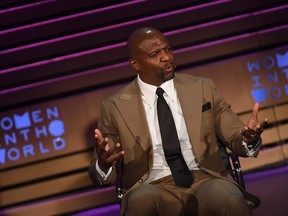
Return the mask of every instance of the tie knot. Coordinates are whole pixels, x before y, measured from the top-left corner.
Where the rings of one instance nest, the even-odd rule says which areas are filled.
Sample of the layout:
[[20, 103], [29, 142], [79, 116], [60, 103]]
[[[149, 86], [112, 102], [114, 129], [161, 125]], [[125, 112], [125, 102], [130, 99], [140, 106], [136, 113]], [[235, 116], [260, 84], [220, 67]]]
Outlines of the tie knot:
[[159, 97], [163, 96], [164, 92], [165, 92], [162, 88], [158, 87], [156, 91], [156, 93], [158, 96]]

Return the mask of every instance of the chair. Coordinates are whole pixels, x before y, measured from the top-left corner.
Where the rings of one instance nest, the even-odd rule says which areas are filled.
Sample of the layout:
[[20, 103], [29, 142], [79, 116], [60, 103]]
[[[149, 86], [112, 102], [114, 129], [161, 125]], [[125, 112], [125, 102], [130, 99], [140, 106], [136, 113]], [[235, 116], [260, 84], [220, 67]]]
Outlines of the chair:
[[247, 201], [247, 202], [253, 209], [259, 206], [261, 201], [258, 197], [254, 195], [247, 192], [244, 179], [243, 177], [243, 173], [241, 167], [240, 161], [238, 156], [232, 152], [228, 152], [226, 146], [224, 146], [218, 139], [217, 146], [218, 144], [220, 154], [222, 158], [223, 159], [227, 169], [230, 173], [234, 180], [249, 194], [250, 199], [245, 201]]
[[231, 174], [234, 179], [242, 188], [246, 189], [242, 171], [241, 166], [239, 159], [239, 158], [236, 154], [232, 153], [233, 152], [228, 153], [226, 147], [219, 141], [218, 140], [217, 145], [218, 145], [220, 154], [226, 166], [227, 170], [229, 170]]

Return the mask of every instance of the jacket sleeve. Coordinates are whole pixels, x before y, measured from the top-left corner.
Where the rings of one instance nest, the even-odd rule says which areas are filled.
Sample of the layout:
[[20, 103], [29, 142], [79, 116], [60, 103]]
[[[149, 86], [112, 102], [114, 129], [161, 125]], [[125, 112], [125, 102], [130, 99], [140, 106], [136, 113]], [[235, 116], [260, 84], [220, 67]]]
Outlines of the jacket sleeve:
[[[118, 133], [116, 127], [114, 127], [111, 117], [105, 103], [104, 101], [100, 109], [100, 115], [98, 123], [98, 128], [101, 132], [103, 136], [108, 138], [108, 144], [109, 146], [113, 146], [116, 144], [115, 143], [119, 142]], [[108, 178], [105, 181], [102, 177], [97, 171], [96, 168], [97, 154], [95, 148], [94, 150], [93, 157], [90, 163], [89, 170], [89, 174], [90, 178], [94, 184], [95, 184], [102, 187], [112, 185], [116, 183], [117, 178], [116, 171], [116, 167], [117, 163], [115, 162], [112, 166], [112, 171]]]
[[91, 162], [89, 168], [89, 174], [90, 178], [95, 185], [102, 187], [109, 186], [115, 184], [116, 180], [116, 175], [115, 168], [116, 167], [112, 166], [112, 171], [111, 173], [105, 181], [99, 173], [98, 173], [96, 169], [96, 165], [97, 157], [94, 157]]
[[245, 125], [238, 116], [231, 108], [231, 105], [227, 103], [216, 87], [216, 85], [209, 79], [210, 88], [213, 95], [213, 101], [215, 112], [215, 119], [214, 123], [217, 136], [222, 143], [229, 149], [234, 153], [240, 156], [244, 157], [248, 157], [247, 152], [244, 145], [242, 145], [243, 137], [241, 133], [241, 129], [245, 127]]

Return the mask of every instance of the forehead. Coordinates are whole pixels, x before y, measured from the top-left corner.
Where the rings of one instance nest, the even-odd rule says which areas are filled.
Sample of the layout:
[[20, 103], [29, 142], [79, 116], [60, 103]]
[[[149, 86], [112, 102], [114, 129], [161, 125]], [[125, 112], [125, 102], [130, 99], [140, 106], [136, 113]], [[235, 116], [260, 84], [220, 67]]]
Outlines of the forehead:
[[150, 52], [154, 50], [160, 49], [168, 45], [168, 42], [164, 36], [160, 34], [155, 34], [157, 35], [152, 35], [154, 36], [147, 37], [140, 42], [138, 47], [143, 51], [146, 52]]

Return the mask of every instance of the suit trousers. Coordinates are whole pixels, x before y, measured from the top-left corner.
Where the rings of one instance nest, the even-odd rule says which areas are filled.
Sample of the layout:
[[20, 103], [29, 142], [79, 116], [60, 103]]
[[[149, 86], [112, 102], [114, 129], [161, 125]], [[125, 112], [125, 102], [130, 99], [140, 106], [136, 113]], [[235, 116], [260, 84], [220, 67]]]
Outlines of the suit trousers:
[[148, 184], [144, 184], [135, 189], [128, 194], [127, 205], [125, 216], [207, 216], [212, 216], [216, 215], [227, 216], [247, 216], [252, 215], [252, 209], [247, 203], [240, 189], [232, 182], [228, 180], [220, 178], [217, 178], [206, 173], [203, 171], [197, 170], [195, 171], [191, 171], [195, 179], [194, 182], [190, 188], [182, 188], [175, 185], [172, 176], [168, 176], [150, 183]]

